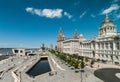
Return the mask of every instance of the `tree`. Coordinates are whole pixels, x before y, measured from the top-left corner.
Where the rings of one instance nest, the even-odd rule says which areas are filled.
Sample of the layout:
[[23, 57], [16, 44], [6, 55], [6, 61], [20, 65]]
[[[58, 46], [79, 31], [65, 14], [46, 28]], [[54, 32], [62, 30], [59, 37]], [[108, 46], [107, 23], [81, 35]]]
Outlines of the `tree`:
[[74, 67], [77, 68], [79, 67], [79, 62], [78, 58], [75, 62]]
[[85, 62], [84, 64], [83, 59], [82, 57], [81, 63], [80, 67], [81, 65], [81, 68], [83, 68], [85, 67]]
[[91, 63], [91, 68], [94, 63], [94, 60], [92, 60]]
[[85, 62], [88, 62], [89, 61], [88, 58], [85, 58]]

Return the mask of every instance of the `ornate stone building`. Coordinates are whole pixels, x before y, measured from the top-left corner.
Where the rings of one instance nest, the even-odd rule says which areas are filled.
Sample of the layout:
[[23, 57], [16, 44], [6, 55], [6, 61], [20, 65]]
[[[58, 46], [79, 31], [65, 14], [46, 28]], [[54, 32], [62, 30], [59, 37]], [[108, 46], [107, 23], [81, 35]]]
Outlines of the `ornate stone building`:
[[61, 48], [59, 45], [57, 46], [58, 48], [60, 47], [61, 49], [62, 52], [72, 54], [79, 54], [81, 56], [97, 59], [113, 62], [115, 63], [116, 62], [120, 63], [120, 33], [117, 32], [116, 27], [111, 19], [106, 15], [105, 18], [101, 24], [99, 28], [99, 32], [98, 36], [91, 38], [93, 39], [87, 40], [85, 39], [82, 34], [78, 37], [78, 33], [76, 32], [75, 31], [74, 38], [70, 39], [65, 39], [62, 35], [62, 39], [61, 41], [59, 38], [58, 40], [58, 44], [60, 40]]
[[76, 49], [78, 50], [79, 48], [78, 44], [79, 46], [79, 39], [77, 29], [75, 32], [73, 38], [68, 38], [64, 37], [61, 27], [58, 35], [60, 35], [58, 37], [57, 46], [57, 50], [60, 52], [71, 54], [76, 54], [76, 52], [77, 54]]
[[79, 55], [80, 55], [92, 58], [103, 60], [114, 62], [119, 62], [120, 64], [120, 33], [117, 33], [116, 28], [116, 27], [111, 19], [110, 20], [108, 16], [107, 15], [101, 24], [99, 30], [99, 34], [98, 36], [91, 39], [92, 40], [80, 41]]
[[57, 45], [57, 49], [59, 52], [63, 52], [63, 45], [64, 37], [61, 27], [58, 35]]

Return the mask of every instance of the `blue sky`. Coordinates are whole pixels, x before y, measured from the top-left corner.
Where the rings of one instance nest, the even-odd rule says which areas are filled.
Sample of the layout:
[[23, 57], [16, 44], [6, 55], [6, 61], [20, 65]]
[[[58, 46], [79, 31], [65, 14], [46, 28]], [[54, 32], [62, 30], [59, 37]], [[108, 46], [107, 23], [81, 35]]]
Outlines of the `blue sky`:
[[93, 36], [98, 35], [98, 29], [101, 23], [105, 16], [105, 14], [108, 14], [109, 16], [114, 22], [117, 26], [117, 31], [120, 32], [120, 0], [0, 0], [0, 47], [18, 47], [33, 48], [40, 47], [41, 43], [45, 43], [47, 47], [51, 44], [55, 45], [60, 27], [62, 27], [63, 32], [66, 38], [67, 37], [73, 37], [73, 35], [76, 28], [78, 32], [78, 33], [83, 35], [88, 39], [92, 38]]

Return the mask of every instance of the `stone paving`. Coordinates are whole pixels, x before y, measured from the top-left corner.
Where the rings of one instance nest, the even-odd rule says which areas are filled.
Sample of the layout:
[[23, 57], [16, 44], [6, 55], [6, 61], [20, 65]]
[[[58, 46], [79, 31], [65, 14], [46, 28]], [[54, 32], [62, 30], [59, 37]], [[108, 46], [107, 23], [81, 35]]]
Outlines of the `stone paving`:
[[[26, 59], [24, 58], [26, 57], [16, 57], [18, 56], [13, 57], [13, 60], [12, 62], [11, 60], [12, 58], [6, 59], [6, 62], [5, 59], [3, 63], [0, 63], [0, 71], [8, 70], [6, 71], [5, 72], [0, 80], [0, 82], [15, 82], [15, 78], [13, 77], [11, 72], [14, 71], [15, 71], [17, 76], [20, 78], [21, 78], [21, 82], [81, 82], [81, 73], [79, 72], [80, 73], [75, 73], [75, 69], [70, 69], [73, 67], [70, 67], [61, 60], [54, 55], [53, 56], [50, 52], [49, 55], [50, 53], [49, 57], [51, 61], [50, 62], [54, 69], [57, 73], [55, 75], [51, 76], [49, 76], [49, 73], [47, 73], [43, 75], [38, 76], [37, 78], [33, 78], [27, 75], [26, 72], [30, 66], [31, 67], [39, 58], [38, 56], [34, 56], [30, 58]], [[88, 66], [87, 65], [84, 69], [85, 71], [86, 72], [82, 73], [82, 82], [104, 82], [98, 78], [94, 76], [94, 70], [98, 69], [97, 65], [99, 65], [95, 63], [94, 68], [92, 68]], [[99, 64], [100, 65], [103, 67], [107, 65], [105, 65]], [[9, 69], [11, 67], [14, 67], [9, 70], [6, 69]], [[64, 70], [61, 69], [66, 69]], [[53, 61], [54, 59], [54, 63]]]

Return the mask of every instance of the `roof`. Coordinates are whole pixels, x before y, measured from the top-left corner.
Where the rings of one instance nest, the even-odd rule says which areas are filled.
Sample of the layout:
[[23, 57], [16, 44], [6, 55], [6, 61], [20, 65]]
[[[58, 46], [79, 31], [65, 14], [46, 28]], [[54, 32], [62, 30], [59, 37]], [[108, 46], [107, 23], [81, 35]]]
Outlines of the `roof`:
[[103, 28], [107, 27], [105, 26], [108, 25], [112, 26], [110, 25], [114, 26], [113, 22], [108, 16], [107, 14], [105, 18], [101, 24], [100, 29]]

